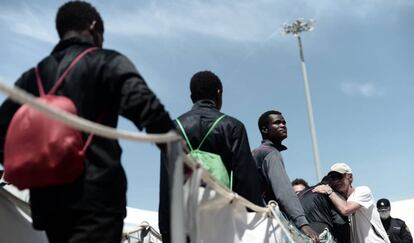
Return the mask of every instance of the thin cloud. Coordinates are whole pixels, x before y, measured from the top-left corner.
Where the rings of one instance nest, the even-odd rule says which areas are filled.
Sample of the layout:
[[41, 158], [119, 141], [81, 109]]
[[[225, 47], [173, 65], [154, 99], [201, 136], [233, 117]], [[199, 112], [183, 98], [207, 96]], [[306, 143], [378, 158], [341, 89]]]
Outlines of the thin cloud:
[[14, 8], [2, 8], [0, 11], [0, 20], [3, 27], [8, 29], [13, 32], [41, 41], [54, 44], [58, 40], [57, 36], [54, 31], [53, 20], [55, 13], [54, 13], [31, 6], [26, 5], [25, 3], [20, 6], [14, 6]]
[[[231, 1], [230, 3], [223, 1], [178, 1], [172, 3], [166, 2], [154, 3], [147, 6], [136, 6], [127, 10], [121, 9], [107, 13], [112, 21], [108, 23], [108, 32], [113, 34], [130, 35], [156, 36], [169, 37], [167, 36], [178, 37], [194, 33], [239, 42], [254, 42], [261, 41], [267, 37], [277, 29], [281, 19], [277, 14], [271, 15], [268, 13], [264, 12], [267, 3], [244, 1]], [[118, 17], [122, 14], [122, 18]]]
[[374, 84], [372, 83], [361, 83], [349, 82], [345, 82], [341, 84], [341, 89], [346, 95], [355, 96], [361, 96], [370, 98], [375, 97], [382, 96], [386, 93], [385, 92]]
[[[346, 13], [351, 16], [364, 18], [371, 13], [386, 9], [391, 5], [385, 0], [337, 1], [328, 0], [295, 2], [278, 0], [262, 0], [250, 1], [246, 0], [230, 1], [213, 0], [209, 1], [193, 0], [161, 1], [127, 1], [123, 0], [115, 4], [110, 2], [104, 3], [96, 2], [98, 10], [102, 12], [105, 21], [107, 33], [129, 37], [146, 36], [153, 38], [173, 38], [180, 37], [185, 38], [192, 34], [198, 34], [210, 36], [235, 42], [261, 42], [269, 37], [278, 39], [276, 33], [283, 23], [292, 21], [298, 17], [310, 17], [320, 19]], [[57, 8], [50, 6], [39, 7], [33, 1], [27, 1], [0, 9], [0, 20], [4, 26], [14, 32], [49, 43], [56, 43], [58, 38], [54, 30], [53, 21]], [[397, 0], [392, 4], [407, 5], [412, 4], [410, 0]]]
[[[337, 1], [328, 0], [295, 2], [278, 0], [271, 1], [267, 0], [247, 1], [223, 1], [213, 0], [209, 1], [191, 0], [179, 0], [175, 1], [152, 1], [148, 3], [135, 4], [131, 2], [127, 8], [113, 7], [105, 13], [108, 18], [107, 27], [109, 33], [130, 36], [143, 36], [167, 38], [172, 37], [187, 37], [186, 35], [194, 33], [210, 36], [236, 42], [261, 42], [270, 36], [277, 39], [277, 35], [273, 35], [283, 23], [291, 21], [299, 17], [310, 17], [316, 19], [331, 19], [335, 21], [336, 16], [343, 15], [355, 19], [363, 19], [372, 14], [380, 13], [387, 10], [392, 5], [385, 0]], [[407, 4], [409, 0], [398, 0], [398, 4]]]

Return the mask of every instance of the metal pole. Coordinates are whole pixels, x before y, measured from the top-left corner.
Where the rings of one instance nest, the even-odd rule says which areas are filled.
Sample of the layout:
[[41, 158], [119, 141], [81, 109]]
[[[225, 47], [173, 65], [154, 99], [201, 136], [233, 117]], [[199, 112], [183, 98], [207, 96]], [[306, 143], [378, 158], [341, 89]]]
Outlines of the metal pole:
[[318, 147], [315, 127], [314, 120], [312, 105], [307, 74], [307, 71], [304, 59], [303, 49], [300, 35], [297, 35], [300, 54], [301, 64], [304, 81], [305, 94], [307, 106], [308, 114], [308, 120], [311, 134], [313, 153], [315, 164], [316, 174], [318, 182], [321, 180], [320, 165], [320, 160]]

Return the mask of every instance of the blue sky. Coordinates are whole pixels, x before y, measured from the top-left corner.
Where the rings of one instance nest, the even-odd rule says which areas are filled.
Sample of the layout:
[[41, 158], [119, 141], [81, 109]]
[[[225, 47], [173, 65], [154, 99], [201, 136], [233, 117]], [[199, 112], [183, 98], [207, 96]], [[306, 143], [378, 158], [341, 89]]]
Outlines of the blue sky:
[[[213, 70], [221, 79], [224, 86], [224, 103], [222, 111], [239, 119], [245, 124], [252, 149], [260, 144], [260, 136], [256, 123], [260, 114], [269, 109], [279, 109], [286, 117], [289, 135], [284, 144], [290, 149], [283, 153], [288, 174], [291, 179], [301, 177], [314, 184], [316, 180], [297, 43], [293, 36], [279, 35], [280, 26], [301, 17], [315, 19], [315, 31], [302, 34], [309, 77], [323, 174], [327, 173], [331, 164], [346, 161], [354, 170], [354, 185], [366, 185], [371, 187], [375, 198], [387, 197], [393, 200], [413, 198], [414, 146], [414, 113], [412, 109], [414, 88], [413, 54], [414, 50], [414, 1], [410, 0], [320, 0], [316, 1], [296, 0], [285, 1], [279, 0], [226, 0], [131, 1], [92, 1], [103, 17], [106, 28], [104, 47], [121, 51], [131, 59], [174, 118], [189, 109], [192, 105], [189, 96], [188, 83], [194, 73], [201, 70]], [[0, 11], [0, 79], [12, 84], [21, 74], [49, 53], [58, 40], [54, 27], [54, 20], [57, 9], [64, 1], [22, 1], [2, 0]], [[121, 141], [124, 150], [123, 163], [129, 180], [128, 201], [129, 206], [155, 211], [158, 204], [159, 153], [154, 145]], [[134, 125], [122, 119], [118, 128], [135, 131]], [[6, 97], [0, 93], [0, 101]]]

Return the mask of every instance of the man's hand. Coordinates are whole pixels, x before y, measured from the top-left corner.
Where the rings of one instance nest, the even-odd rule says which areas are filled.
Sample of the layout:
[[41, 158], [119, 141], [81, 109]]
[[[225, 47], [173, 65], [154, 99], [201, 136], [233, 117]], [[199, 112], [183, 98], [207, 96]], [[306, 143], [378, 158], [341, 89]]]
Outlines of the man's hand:
[[317, 186], [311, 191], [319, 193], [324, 194], [330, 195], [333, 191], [331, 187], [328, 185], [321, 185]]
[[319, 243], [319, 236], [309, 225], [305, 225], [300, 228], [300, 229], [304, 234], [311, 238], [314, 243]]

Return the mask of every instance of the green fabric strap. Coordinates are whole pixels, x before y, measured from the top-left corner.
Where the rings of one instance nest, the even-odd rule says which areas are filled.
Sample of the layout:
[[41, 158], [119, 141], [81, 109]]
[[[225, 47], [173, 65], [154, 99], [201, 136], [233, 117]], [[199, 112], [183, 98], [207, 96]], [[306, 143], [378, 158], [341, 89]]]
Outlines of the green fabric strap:
[[187, 136], [183, 127], [178, 118], [177, 117], [176, 121], [178, 125], [179, 126], [182, 133], [186, 141], [186, 142], [190, 149], [190, 151], [194, 151], [193, 150], [192, 146]]
[[[227, 115], [223, 114], [219, 118], [218, 117], [209, 129], [208, 131], [197, 148], [198, 150], [201, 147], [205, 140], [210, 134], [214, 128], [220, 121], [221, 120]], [[186, 141], [186, 142], [190, 149], [190, 151], [192, 151], [194, 150], [189, 140], [181, 123], [177, 117], [176, 121]]]
[[204, 142], [207, 137], [209, 136], [215, 127], [226, 115], [222, 114], [224, 115], [222, 115], [218, 118], [216, 120], [209, 129], [208, 131], [202, 140], [197, 149], [201, 149], [200, 148]]

